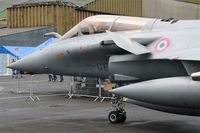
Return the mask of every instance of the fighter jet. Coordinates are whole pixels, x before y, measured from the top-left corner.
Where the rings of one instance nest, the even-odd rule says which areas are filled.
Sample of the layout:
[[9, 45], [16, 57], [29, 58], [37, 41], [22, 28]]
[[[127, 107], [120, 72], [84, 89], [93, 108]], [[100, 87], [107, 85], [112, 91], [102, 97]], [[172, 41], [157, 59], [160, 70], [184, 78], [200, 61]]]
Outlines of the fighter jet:
[[[131, 83], [112, 90], [110, 92], [120, 96], [126, 97], [128, 102], [152, 109], [171, 113], [195, 116], [200, 116], [200, 41], [200, 20], [184, 20], [144, 18], [107, 15], [97, 15], [85, 19], [74, 27], [63, 36], [55, 35], [59, 38], [56, 43], [26, 57], [12, 64], [7, 67], [34, 73], [50, 73], [75, 76], [99, 77], [103, 79], [108, 78], [114, 82], [127, 82]], [[108, 118], [111, 123], [115, 123], [124, 122], [126, 119], [126, 113], [124, 109], [119, 106], [119, 102], [117, 99], [116, 106], [116, 110], [110, 112]]]

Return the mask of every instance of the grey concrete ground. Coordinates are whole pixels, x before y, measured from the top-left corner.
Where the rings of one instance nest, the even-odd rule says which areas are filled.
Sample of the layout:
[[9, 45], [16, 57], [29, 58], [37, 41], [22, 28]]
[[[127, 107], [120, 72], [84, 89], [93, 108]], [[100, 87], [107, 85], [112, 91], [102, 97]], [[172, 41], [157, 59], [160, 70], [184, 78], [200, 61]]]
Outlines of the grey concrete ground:
[[[127, 121], [123, 124], [110, 124], [107, 119], [107, 115], [112, 109], [108, 101], [101, 103], [97, 102], [93, 102], [94, 99], [90, 98], [79, 98], [67, 99], [62, 95], [48, 96], [54, 94], [65, 94], [66, 88], [69, 82], [59, 83], [61, 82], [54, 82], [48, 83], [46, 75], [41, 75], [34, 77], [34, 90], [41, 100], [42, 101], [34, 102], [30, 101], [24, 102], [28, 94], [27, 88], [29, 88], [30, 84], [29, 77], [25, 77], [20, 81], [20, 85], [22, 94], [17, 94], [18, 90], [18, 79], [12, 79], [9, 77], [1, 77], [0, 80], [0, 133], [124, 133], [192, 133], [196, 133], [200, 132], [200, 118], [196, 117], [192, 117], [169, 114], [151, 110], [140, 107], [133, 105], [127, 104], [126, 107], [128, 117]], [[67, 81], [68, 77], [65, 77], [65, 81]]]

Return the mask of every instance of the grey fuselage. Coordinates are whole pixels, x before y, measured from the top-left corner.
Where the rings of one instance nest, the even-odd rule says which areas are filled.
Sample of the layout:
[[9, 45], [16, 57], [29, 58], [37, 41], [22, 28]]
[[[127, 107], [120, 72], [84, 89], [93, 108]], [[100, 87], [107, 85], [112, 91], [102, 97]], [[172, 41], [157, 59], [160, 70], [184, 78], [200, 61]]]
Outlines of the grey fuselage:
[[[152, 52], [152, 54], [140, 55], [135, 55], [124, 50], [118, 47], [114, 44], [106, 33], [97, 34], [91, 35], [85, 35], [76, 37], [62, 41], [56, 43], [28, 56], [23, 59], [18, 61], [19, 66], [15, 64], [18, 69], [29, 72], [38, 73], [50, 73], [68, 75], [77, 76], [100, 77], [105, 78], [112, 77], [116, 74], [132, 76], [136, 78], [136, 79], [145, 80], [161, 78], [170, 77], [187, 76], [194, 72], [199, 71], [200, 66], [199, 62], [190, 60], [181, 60], [173, 59], [180, 54], [186, 49], [190, 48], [196, 50], [200, 41], [198, 29], [190, 29], [184, 31], [180, 30], [172, 31], [160, 32], [162, 31], [140, 33], [131, 35], [131, 37], [141, 43], [147, 43], [143, 40], [143, 36], [153, 36], [153, 38], [164, 36], [169, 38], [172, 40], [176, 40], [172, 44], [173, 48], [170, 49], [162, 53], [158, 53], [154, 52], [154, 41], [147, 46]], [[107, 41], [106, 45], [101, 42], [105, 40]], [[198, 51], [194, 51], [194, 54], [198, 53]], [[187, 65], [187, 62], [190, 62], [190, 65]], [[175, 46], [177, 48], [173, 50]], [[191, 55], [188, 53], [188, 57]]]
[[21, 70], [33, 73], [50, 73], [66, 75], [79, 76], [102, 77], [107, 78], [109, 74], [108, 67], [108, 63], [110, 56], [110, 55], [123, 54], [125, 51], [121, 49], [114, 45], [109, 45], [105, 47], [101, 45], [101, 41], [105, 39], [107, 39], [106, 35], [90, 35], [86, 36], [80, 36], [58, 42], [57, 43], [53, 45], [36, 52], [17, 62], [19, 64], [24, 64], [22, 65], [16, 66]]
[[[131, 102], [142, 106], [167, 112], [191, 115], [200, 115], [200, 107], [199, 105], [200, 97], [199, 93], [200, 85], [199, 81], [193, 81], [189, 76], [193, 73], [200, 72], [200, 21], [198, 20], [171, 22], [161, 22], [160, 20], [156, 20], [149, 28], [138, 31], [132, 31], [116, 32], [114, 35], [130, 39], [128, 42], [133, 41], [133, 45], [138, 44], [136, 52], [139, 53], [141, 49], [151, 52], [147, 54], [135, 54], [130, 52], [127, 47], [123, 49], [116, 45], [115, 40], [112, 40], [108, 33], [103, 33], [87, 35], [83, 35], [60, 41], [20, 60], [10, 66], [10, 68], [14, 68], [20, 70], [35, 73], [49, 73], [66, 75], [108, 78], [115, 80], [116, 77], [129, 78], [132, 80], [144, 81], [115, 89], [111, 92], [113, 93], [130, 98]], [[165, 43], [160, 43], [163, 39]], [[184, 76], [187, 78], [182, 78]]]

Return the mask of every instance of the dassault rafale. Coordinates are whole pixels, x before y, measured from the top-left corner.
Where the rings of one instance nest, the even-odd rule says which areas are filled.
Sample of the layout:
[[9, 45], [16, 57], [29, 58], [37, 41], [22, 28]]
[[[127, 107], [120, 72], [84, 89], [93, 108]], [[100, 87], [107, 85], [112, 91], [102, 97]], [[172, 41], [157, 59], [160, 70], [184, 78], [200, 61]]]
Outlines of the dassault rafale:
[[[147, 18], [107, 15], [98, 15], [86, 18], [75, 26], [63, 36], [53, 33], [58, 39], [56, 43], [40, 50], [8, 66], [10, 68], [35, 73], [50, 73], [75, 76], [98, 77], [104, 79], [109, 79], [114, 82], [128, 82], [128, 84], [109, 91], [112, 93], [127, 98], [126, 101], [137, 105], [165, 112], [194, 116], [200, 116], [200, 20], [188, 20], [162, 19]], [[126, 112], [116, 101], [116, 110], [110, 112], [108, 118], [111, 123], [118, 123], [126, 121]]]

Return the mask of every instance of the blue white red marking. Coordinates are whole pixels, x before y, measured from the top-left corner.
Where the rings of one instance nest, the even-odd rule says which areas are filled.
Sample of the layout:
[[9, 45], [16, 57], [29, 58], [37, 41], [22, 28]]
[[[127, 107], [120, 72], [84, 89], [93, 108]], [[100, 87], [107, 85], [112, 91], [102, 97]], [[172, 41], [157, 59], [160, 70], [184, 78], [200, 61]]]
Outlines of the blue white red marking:
[[157, 52], [161, 52], [169, 48], [170, 44], [170, 40], [167, 38], [162, 38], [162, 39], [158, 41], [155, 47], [155, 51]]

